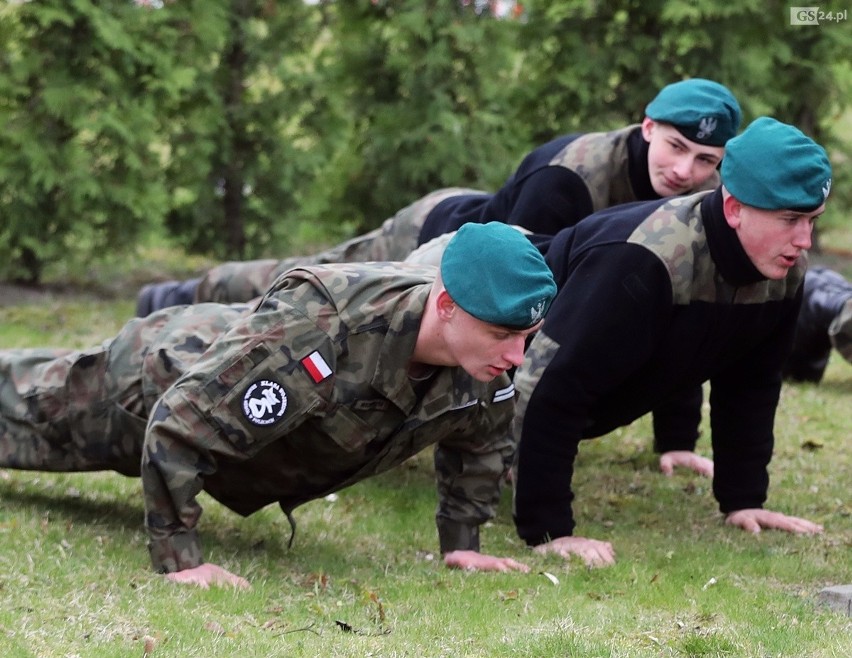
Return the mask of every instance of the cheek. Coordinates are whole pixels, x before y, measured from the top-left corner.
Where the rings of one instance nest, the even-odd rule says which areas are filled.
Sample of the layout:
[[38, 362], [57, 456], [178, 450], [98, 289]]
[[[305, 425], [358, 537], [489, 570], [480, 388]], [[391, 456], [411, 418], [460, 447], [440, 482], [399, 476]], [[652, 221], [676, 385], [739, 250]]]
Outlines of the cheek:
[[501, 350], [501, 344], [486, 337], [478, 336], [469, 336], [465, 343], [465, 353], [468, 358], [479, 361], [492, 361], [495, 357], [499, 357]]
[[699, 162], [693, 166], [693, 174], [696, 181], [700, 183], [705, 181], [713, 175], [716, 170], [716, 167], [707, 163]]
[[740, 233], [740, 237], [743, 247], [746, 252], [753, 260], [760, 261], [773, 246], [771, 236], [765, 234], [760, 231], [755, 231], [752, 226], [752, 230], [745, 230]]
[[459, 357], [463, 359], [478, 359], [484, 353], [487, 340], [476, 332], [472, 331], [466, 331], [459, 335], [456, 345]]
[[657, 143], [652, 141], [650, 144], [648, 154], [648, 160], [649, 170], [652, 171], [660, 167], [663, 163], [663, 159], [660, 148]]

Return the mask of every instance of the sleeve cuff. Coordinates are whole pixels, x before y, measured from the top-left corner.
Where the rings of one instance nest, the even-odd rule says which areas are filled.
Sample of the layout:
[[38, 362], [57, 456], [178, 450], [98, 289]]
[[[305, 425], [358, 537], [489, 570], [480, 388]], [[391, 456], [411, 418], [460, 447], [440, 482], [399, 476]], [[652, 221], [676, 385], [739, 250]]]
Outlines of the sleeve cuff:
[[436, 521], [439, 537], [441, 554], [444, 554], [456, 550], [471, 550], [480, 552], [479, 526], [472, 526], [459, 522], [439, 517]]
[[190, 530], [159, 539], [151, 539], [148, 544], [152, 565], [155, 571], [159, 573], [170, 573], [200, 566], [203, 562], [200, 540], [195, 530]]

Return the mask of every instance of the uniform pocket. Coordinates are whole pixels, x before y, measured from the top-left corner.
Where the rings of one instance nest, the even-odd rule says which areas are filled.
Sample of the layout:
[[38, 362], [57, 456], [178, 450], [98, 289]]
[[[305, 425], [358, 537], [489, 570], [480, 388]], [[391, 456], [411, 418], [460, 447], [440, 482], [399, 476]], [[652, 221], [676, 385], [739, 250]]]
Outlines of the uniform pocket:
[[378, 430], [370, 426], [346, 407], [338, 406], [333, 412], [325, 414], [319, 424], [321, 430], [341, 448], [347, 452], [353, 452], [361, 449], [378, 436]]
[[201, 388], [203, 394], [189, 388], [184, 390], [184, 396], [200, 410], [210, 409], [210, 416], [228, 435], [233, 443], [245, 450], [252, 451], [252, 447], [262, 445], [292, 431], [327, 405], [321, 393], [327, 386], [313, 381], [298, 362], [291, 359], [281, 350], [272, 351], [265, 344], [259, 344], [227, 365], [205, 381]]

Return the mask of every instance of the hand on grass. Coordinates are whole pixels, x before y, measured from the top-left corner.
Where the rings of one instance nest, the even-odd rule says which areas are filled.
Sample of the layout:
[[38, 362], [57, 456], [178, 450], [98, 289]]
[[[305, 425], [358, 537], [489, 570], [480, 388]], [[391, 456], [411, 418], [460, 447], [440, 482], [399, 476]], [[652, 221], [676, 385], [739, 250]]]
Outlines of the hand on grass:
[[444, 554], [444, 561], [447, 567], [458, 568], [473, 571], [494, 571], [503, 572], [513, 570], [520, 571], [525, 573], [529, 571], [529, 566], [509, 558], [503, 558], [482, 554], [476, 551], [468, 550], [456, 550]]
[[232, 586], [241, 589], [249, 589], [250, 585], [248, 581], [214, 564], [205, 563], [196, 567], [166, 574], [166, 578], [173, 582], [197, 585], [207, 590], [211, 584], [221, 586]]
[[535, 551], [542, 554], [555, 553], [565, 558], [573, 554], [581, 557], [587, 566], [592, 567], [611, 565], [615, 563], [615, 553], [611, 543], [577, 536], [560, 537], [535, 547]]
[[823, 532], [823, 526], [804, 519], [762, 509], [756, 508], [752, 509], [744, 509], [729, 513], [726, 518], [727, 524], [736, 526], [755, 534], [760, 533], [763, 528], [781, 530], [797, 534], [819, 534]]
[[703, 457], [692, 451], [682, 450], [676, 450], [662, 453], [659, 459], [659, 467], [662, 473], [668, 476], [672, 475], [675, 467], [684, 467], [689, 469], [700, 475], [712, 478], [714, 473], [714, 462], [710, 459]]

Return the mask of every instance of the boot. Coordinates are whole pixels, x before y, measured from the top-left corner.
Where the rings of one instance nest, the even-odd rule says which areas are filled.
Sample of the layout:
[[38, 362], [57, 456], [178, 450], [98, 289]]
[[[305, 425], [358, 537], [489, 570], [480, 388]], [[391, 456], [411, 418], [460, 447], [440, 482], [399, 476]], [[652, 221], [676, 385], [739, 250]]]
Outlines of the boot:
[[785, 365], [784, 376], [793, 380], [817, 382], [821, 381], [830, 356], [832, 346], [827, 329], [840, 312], [847, 300], [852, 299], [852, 284], [838, 273], [825, 267], [815, 267], [808, 270], [805, 276], [802, 307], [798, 318], [793, 348], [792, 352]]
[[835, 349], [850, 363], [852, 363], [852, 296], [846, 302], [841, 312], [833, 321], [829, 329], [830, 338]]
[[168, 281], [160, 283], [149, 284], [143, 287], [138, 294], [136, 312], [137, 317], [144, 317], [158, 310], [172, 306], [192, 304], [194, 301], [195, 291], [201, 279], [192, 279], [184, 281]]

